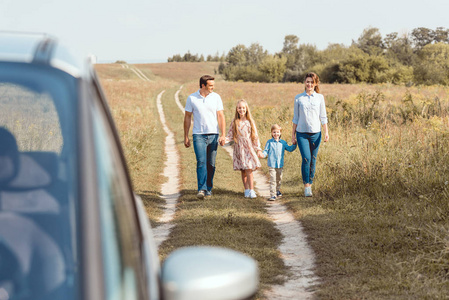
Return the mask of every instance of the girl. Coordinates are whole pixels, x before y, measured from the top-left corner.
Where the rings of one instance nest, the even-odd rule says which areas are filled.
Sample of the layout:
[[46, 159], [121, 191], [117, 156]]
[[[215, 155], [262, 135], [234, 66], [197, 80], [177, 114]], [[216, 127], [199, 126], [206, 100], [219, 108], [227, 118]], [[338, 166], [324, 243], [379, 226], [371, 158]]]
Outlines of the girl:
[[319, 89], [319, 77], [314, 73], [311, 72], [305, 75], [305, 91], [295, 97], [294, 106], [294, 113], [292, 129], [292, 143], [298, 145], [302, 158], [302, 163], [301, 170], [304, 186], [304, 193], [306, 197], [312, 197], [312, 192], [311, 187], [315, 173], [316, 160], [321, 139], [321, 124], [324, 130], [324, 143], [329, 140], [326, 111], [324, 98]]
[[235, 116], [231, 124], [226, 137], [226, 144], [233, 140], [235, 143], [233, 153], [233, 166], [234, 170], [240, 170], [245, 191], [243, 195], [247, 198], [256, 198], [257, 196], [254, 190], [253, 173], [255, 170], [261, 166], [258, 157], [262, 157], [262, 153], [256, 127], [251, 115], [247, 102], [242, 99], [237, 102]]
[[282, 194], [280, 190], [281, 183], [284, 163], [284, 154], [285, 150], [292, 152], [296, 149], [296, 144], [289, 146], [287, 142], [281, 139], [281, 128], [278, 124], [274, 124], [271, 128], [272, 139], [268, 140], [266, 144], [265, 148], [263, 152], [263, 157], [269, 157], [267, 162], [270, 176], [270, 196], [269, 200], [272, 201], [276, 200], [277, 197], [282, 197]]

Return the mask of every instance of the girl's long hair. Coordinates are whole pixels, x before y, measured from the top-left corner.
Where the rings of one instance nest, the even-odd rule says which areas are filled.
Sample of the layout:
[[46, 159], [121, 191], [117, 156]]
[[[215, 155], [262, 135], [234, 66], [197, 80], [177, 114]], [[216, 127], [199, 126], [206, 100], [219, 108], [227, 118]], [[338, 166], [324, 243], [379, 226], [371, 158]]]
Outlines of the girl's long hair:
[[237, 110], [237, 108], [240, 103], [244, 103], [246, 107], [246, 118], [249, 122], [251, 127], [251, 140], [256, 142], [257, 138], [257, 133], [251, 113], [247, 102], [243, 99], [237, 101], [234, 120], [233, 121], [234, 125], [233, 130], [233, 138], [235, 143], [239, 143], [237, 141], [237, 137], [239, 133], [238, 129], [240, 121], [240, 116]]
[[320, 93], [320, 90], [319, 85], [320, 81], [318, 75], [312, 72], [310, 72], [306, 74], [304, 78], [304, 83], [308, 77], [309, 79], [309, 77], [313, 79], [315, 86], [314, 88], [315, 92]]

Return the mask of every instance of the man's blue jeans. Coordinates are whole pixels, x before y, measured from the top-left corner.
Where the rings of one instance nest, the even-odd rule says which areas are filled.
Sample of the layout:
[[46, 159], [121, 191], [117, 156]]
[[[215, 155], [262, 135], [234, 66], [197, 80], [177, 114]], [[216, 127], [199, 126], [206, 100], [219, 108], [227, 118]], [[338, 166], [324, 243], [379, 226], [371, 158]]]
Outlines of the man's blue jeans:
[[316, 161], [317, 156], [319, 147], [321, 140], [321, 132], [315, 133], [304, 133], [296, 132], [297, 144], [301, 154], [302, 158], [301, 172], [304, 184], [312, 184], [315, 173]]
[[215, 163], [218, 145], [218, 134], [193, 134], [193, 144], [196, 157], [197, 161], [197, 173], [198, 191], [203, 190], [207, 191], [211, 191], [213, 186], [213, 179], [215, 171]]

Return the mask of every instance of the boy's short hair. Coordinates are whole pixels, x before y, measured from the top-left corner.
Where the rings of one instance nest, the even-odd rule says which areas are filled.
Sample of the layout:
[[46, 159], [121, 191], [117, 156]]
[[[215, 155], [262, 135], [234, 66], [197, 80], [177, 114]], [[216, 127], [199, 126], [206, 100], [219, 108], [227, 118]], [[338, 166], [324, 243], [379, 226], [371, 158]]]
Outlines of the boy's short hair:
[[272, 132], [274, 130], [278, 130], [282, 131], [282, 129], [278, 124], [274, 124], [273, 126], [272, 124], [271, 131]]

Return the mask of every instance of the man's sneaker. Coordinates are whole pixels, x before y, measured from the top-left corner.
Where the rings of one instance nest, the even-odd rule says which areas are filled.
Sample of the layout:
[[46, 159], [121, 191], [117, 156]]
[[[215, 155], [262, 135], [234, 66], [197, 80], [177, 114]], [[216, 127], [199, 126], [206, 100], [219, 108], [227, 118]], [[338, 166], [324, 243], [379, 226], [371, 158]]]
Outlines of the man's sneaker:
[[250, 190], [249, 194], [249, 198], [257, 198], [257, 195], [255, 191], [254, 190]]
[[271, 201], [275, 201], [276, 200], [276, 196], [272, 196], [267, 200]]
[[198, 190], [197, 198], [199, 199], [203, 199], [205, 197], [206, 193], [204, 190], [200, 190], [199, 192]]
[[206, 190], [205, 197], [211, 197], [212, 195], [212, 191], [207, 191]]
[[282, 195], [281, 191], [277, 191], [276, 193], [276, 197], [282, 197]]
[[312, 191], [311, 187], [305, 187], [304, 193], [305, 195], [305, 197], [312, 197]]
[[244, 193], [244, 197], [247, 198], [251, 197], [250, 196], [250, 190], [249, 189], [245, 189]]

